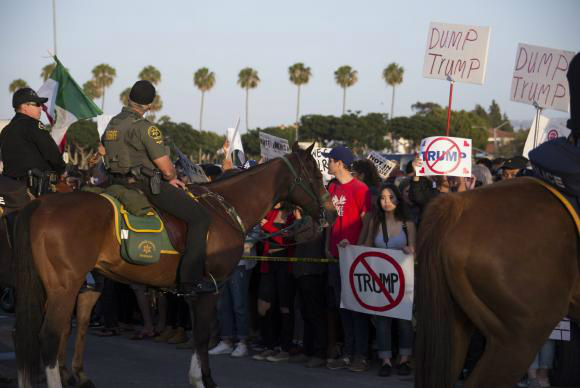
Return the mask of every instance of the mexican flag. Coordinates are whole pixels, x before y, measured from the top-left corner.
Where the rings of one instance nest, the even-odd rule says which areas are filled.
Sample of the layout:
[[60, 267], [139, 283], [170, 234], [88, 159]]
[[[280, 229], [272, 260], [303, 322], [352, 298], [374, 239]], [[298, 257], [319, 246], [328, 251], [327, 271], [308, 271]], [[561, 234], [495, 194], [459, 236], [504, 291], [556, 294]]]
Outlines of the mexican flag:
[[66, 131], [76, 121], [97, 116], [102, 113], [92, 100], [85, 95], [82, 90], [58, 59], [59, 58], [55, 57], [56, 67], [50, 76], [37, 92], [38, 96], [49, 98], [43, 108], [52, 127], [51, 132], [53, 138], [57, 144], [63, 148]]

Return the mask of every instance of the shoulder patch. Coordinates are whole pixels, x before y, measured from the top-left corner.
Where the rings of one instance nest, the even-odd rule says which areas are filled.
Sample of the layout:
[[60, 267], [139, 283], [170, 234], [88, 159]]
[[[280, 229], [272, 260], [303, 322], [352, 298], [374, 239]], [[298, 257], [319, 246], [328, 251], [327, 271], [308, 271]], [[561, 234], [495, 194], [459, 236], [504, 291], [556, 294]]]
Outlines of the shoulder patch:
[[47, 130], [46, 126], [43, 123], [39, 121], [38, 124], [38, 128], [42, 130]]
[[155, 126], [150, 126], [147, 130], [148, 136], [152, 138], [157, 144], [163, 144], [163, 137], [161, 132], [160, 129]]
[[110, 129], [105, 132], [105, 140], [108, 141], [117, 141], [118, 139], [118, 131], [114, 129]]

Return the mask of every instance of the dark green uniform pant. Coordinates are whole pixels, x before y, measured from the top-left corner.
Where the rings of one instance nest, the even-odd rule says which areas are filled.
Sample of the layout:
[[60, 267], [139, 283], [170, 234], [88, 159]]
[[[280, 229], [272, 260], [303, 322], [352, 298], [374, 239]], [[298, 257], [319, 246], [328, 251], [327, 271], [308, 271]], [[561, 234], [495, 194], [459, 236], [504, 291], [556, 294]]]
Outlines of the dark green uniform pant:
[[209, 216], [205, 209], [191, 198], [184, 190], [177, 188], [162, 180], [160, 193], [156, 195], [152, 195], [149, 184], [142, 185], [142, 188], [148, 198], [153, 205], [171, 214], [187, 223], [187, 232], [186, 249], [180, 263], [177, 281], [182, 284], [188, 284], [197, 283], [202, 280], [206, 255], [206, 239], [210, 221]]

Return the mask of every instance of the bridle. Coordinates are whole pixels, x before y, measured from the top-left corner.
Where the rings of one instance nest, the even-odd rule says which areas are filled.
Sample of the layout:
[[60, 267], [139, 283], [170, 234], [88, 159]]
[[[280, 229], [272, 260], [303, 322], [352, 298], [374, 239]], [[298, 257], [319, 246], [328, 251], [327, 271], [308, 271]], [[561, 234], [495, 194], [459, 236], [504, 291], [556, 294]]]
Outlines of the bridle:
[[[298, 173], [286, 156], [281, 157], [291, 172], [294, 178], [286, 196], [288, 198], [296, 187], [298, 186], [312, 199], [304, 208], [308, 213], [315, 214], [317, 209], [319, 216], [319, 224], [322, 228], [328, 226], [328, 222], [326, 220], [326, 215], [324, 207], [324, 202], [328, 199], [329, 195], [327, 191], [321, 196], [315, 195], [315, 187], [313, 179], [304, 165], [300, 156], [297, 152], [296, 155], [299, 166], [299, 170]], [[302, 177], [299, 173], [304, 174], [308, 182], [308, 186]]]

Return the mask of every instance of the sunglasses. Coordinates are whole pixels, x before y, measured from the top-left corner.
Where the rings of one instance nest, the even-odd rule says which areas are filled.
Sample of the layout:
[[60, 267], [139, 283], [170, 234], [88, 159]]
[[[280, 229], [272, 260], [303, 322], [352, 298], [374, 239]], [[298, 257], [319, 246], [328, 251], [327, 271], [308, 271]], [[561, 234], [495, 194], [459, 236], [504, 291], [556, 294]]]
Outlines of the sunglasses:
[[34, 102], [29, 102], [25, 104], [28, 105], [37, 107], [39, 107], [42, 106], [38, 103]]

